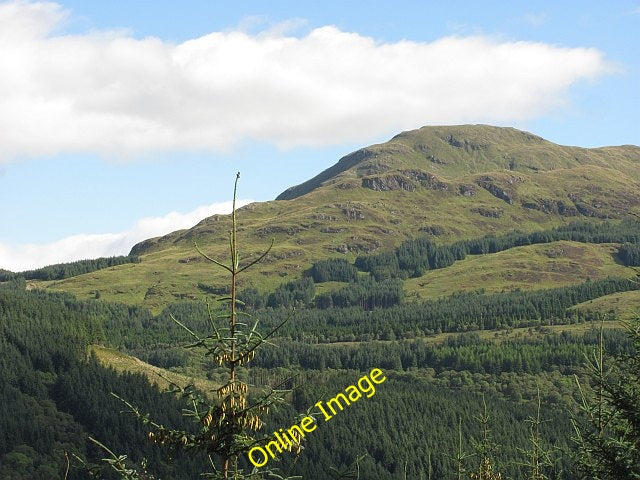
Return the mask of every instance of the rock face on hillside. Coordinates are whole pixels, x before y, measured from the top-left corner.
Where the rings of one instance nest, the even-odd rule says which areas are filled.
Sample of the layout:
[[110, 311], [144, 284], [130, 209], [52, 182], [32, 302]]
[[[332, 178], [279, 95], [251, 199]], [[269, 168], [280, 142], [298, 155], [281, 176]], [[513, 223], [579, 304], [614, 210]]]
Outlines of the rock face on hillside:
[[367, 177], [362, 179], [362, 187], [377, 191], [389, 191], [398, 190], [415, 191], [415, 185], [407, 181], [406, 177], [399, 175], [392, 175], [384, 177]]

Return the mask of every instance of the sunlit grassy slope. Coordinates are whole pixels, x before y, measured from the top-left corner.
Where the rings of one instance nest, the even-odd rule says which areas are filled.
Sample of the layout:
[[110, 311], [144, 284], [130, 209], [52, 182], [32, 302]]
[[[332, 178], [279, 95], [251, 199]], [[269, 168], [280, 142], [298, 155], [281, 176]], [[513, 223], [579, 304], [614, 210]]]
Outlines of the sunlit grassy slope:
[[[627, 211], [640, 211], [640, 147], [629, 146], [588, 149], [559, 146], [531, 134], [513, 129], [484, 126], [428, 127], [398, 135], [387, 143], [371, 146], [344, 157], [336, 165], [312, 179], [283, 193], [279, 200], [248, 205], [238, 211], [240, 249], [247, 261], [257, 256], [275, 239], [275, 247], [267, 260], [240, 278], [240, 288], [251, 285], [266, 291], [285, 281], [299, 277], [315, 261], [330, 257], [344, 257], [351, 261], [359, 254], [375, 253], [393, 248], [406, 239], [429, 235], [439, 243], [514, 230], [529, 231], [540, 230], [578, 220], [600, 221], [625, 217]], [[142, 304], [156, 311], [171, 301], [202, 298], [203, 292], [198, 283], [220, 288], [228, 283], [224, 271], [202, 260], [193, 247], [194, 240], [215, 259], [225, 260], [230, 217], [217, 215], [202, 220], [195, 227], [139, 243], [132, 252], [141, 256], [141, 263], [120, 266], [61, 281], [39, 284], [43, 287], [71, 292], [82, 298], [94, 296], [98, 290], [102, 299]], [[580, 254], [573, 245], [570, 252], [588, 263], [583, 267], [572, 267], [570, 259], [556, 259], [560, 271], [554, 272], [543, 250], [536, 250], [534, 256], [512, 253], [499, 254], [484, 266], [468, 269], [470, 277], [453, 280], [437, 277], [440, 287], [432, 280], [429, 288], [422, 288], [417, 281], [407, 287], [424, 295], [438, 295], [478, 283], [474, 288], [495, 289], [538, 286], [568, 283], [574, 271], [580, 279], [618, 271], [603, 251], [597, 249]], [[587, 261], [592, 252], [601, 261], [601, 273], [589, 273], [599, 265]], [[428, 274], [450, 276], [450, 269]], [[479, 268], [491, 269], [481, 279]], [[495, 259], [500, 266], [489, 266]]]
[[448, 295], [452, 292], [483, 289], [487, 292], [511, 291], [517, 289], [530, 290], [577, 284], [589, 279], [597, 279], [609, 276], [630, 276], [629, 270], [615, 262], [614, 254], [617, 249], [614, 244], [587, 244], [565, 241], [519, 247], [493, 254], [470, 256], [448, 268], [430, 271], [421, 277], [407, 280], [405, 286], [407, 292], [416, 298], [429, 298]]
[[640, 318], [640, 291], [631, 291], [627, 292], [617, 293], [601, 297], [578, 305], [572, 308], [587, 310], [591, 310], [598, 311], [602, 313], [609, 313], [621, 320], [630, 320], [636, 318]]
[[219, 388], [219, 385], [203, 378], [196, 378], [190, 377], [157, 367], [144, 362], [135, 357], [124, 354], [116, 350], [96, 345], [92, 345], [90, 349], [102, 364], [113, 368], [119, 372], [139, 373], [147, 377], [150, 383], [155, 383], [162, 389], [167, 391], [170, 387], [172, 382], [183, 387], [192, 384], [204, 392], [210, 392], [215, 389]]

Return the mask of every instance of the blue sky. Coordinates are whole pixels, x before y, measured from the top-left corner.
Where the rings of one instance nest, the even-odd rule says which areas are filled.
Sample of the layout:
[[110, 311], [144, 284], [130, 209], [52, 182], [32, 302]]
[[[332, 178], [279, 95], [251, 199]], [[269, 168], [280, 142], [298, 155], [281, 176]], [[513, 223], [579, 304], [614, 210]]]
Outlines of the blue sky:
[[139, 240], [195, 224], [201, 217], [227, 209], [235, 170], [241, 172], [240, 198], [262, 201], [272, 199], [286, 187], [302, 182], [359, 147], [386, 140], [400, 131], [431, 124], [487, 123], [526, 129], [557, 143], [589, 147], [622, 144], [640, 144], [640, 72], [640, 1], [497, 2], [421, 2], [147, 1], [0, 2], [0, 268], [19, 270], [62, 261], [125, 253]]

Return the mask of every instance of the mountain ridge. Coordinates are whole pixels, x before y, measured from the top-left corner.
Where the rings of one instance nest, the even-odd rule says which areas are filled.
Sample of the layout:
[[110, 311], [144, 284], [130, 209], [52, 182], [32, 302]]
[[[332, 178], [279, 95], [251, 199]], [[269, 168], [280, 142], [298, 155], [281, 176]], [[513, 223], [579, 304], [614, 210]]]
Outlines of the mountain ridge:
[[[288, 189], [275, 200], [247, 205], [238, 210], [238, 232], [245, 261], [256, 258], [274, 238], [275, 246], [259, 270], [241, 280], [241, 287], [253, 286], [268, 291], [284, 281], [301, 277], [314, 262], [333, 257], [343, 257], [352, 262], [356, 256], [388, 251], [406, 240], [426, 236], [440, 244], [516, 230], [527, 232], [552, 228], [577, 220], [596, 222], [624, 218], [629, 211], [640, 213], [640, 147], [627, 146], [590, 149], [558, 146], [535, 135], [511, 128], [479, 126], [427, 127], [398, 134], [388, 142], [363, 148], [344, 157], [333, 166], [300, 185]], [[216, 259], [225, 259], [231, 222], [229, 215], [214, 215], [203, 219], [194, 227], [140, 242], [130, 251], [141, 258], [141, 263], [120, 266], [70, 279], [46, 284], [51, 288], [70, 291], [82, 297], [91, 297], [99, 289], [103, 299], [140, 303], [156, 308], [171, 301], [200, 298], [204, 291], [197, 286], [203, 283], [215, 287], [224, 284], [224, 272], [218, 272], [199, 256], [193, 246], [194, 241]]]
[[[601, 154], [627, 151], [630, 156], [640, 156], [640, 147], [630, 145], [590, 148], [556, 145], [536, 135], [510, 127], [497, 127], [485, 125], [457, 125], [446, 127], [434, 127], [428, 126], [400, 133], [387, 142], [362, 148], [343, 157], [335, 164], [307, 181], [289, 188], [276, 197], [276, 200], [290, 200], [309, 193], [356, 166], [360, 164], [360, 170], [367, 172], [362, 164], [373, 159], [388, 159], [390, 155], [414, 155], [413, 161], [419, 162], [422, 155], [433, 164], [426, 170], [448, 174], [461, 173], [456, 169], [445, 166], [460, 163], [460, 149], [464, 150], [474, 160], [488, 159], [494, 153], [498, 158], [489, 163], [501, 170], [517, 171], [526, 168], [536, 171], [556, 170], [548, 157], [538, 155], [535, 159], [522, 159], [530, 147], [551, 147], [555, 149], [553, 158], [563, 163], [557, 166], [572, 167], [587, 165], [602, 166]], [[483, 170], [468, 165], [468, 173], [476, 173]], [[369, 162], [371, 171], [376, 169], [375, 162]], [[503, 144], [503, 148], [495, 147]], [[640, 175], [635, 178], [640, 181]]]

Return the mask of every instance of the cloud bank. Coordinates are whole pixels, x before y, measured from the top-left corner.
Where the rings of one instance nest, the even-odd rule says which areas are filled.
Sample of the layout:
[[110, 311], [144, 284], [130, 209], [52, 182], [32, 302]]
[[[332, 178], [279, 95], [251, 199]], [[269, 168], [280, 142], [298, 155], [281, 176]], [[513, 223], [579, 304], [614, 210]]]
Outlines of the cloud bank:
[[[94, 234], [82, 234], [70, 236], [54, 242], [45, 244], [20, 244], [14, 245], [0, 244], [0, 268], [10, 270], [15, 272], [38, 268], [48, 265], [73, 261], [77, 260], [128, 254], [132, 246], [143, 240], [162, 235], [181, 229], [190, 228], [204, 218], [216, 214], [229, 214], [232, 209], [232, 201], [198, 207], [187, 213], [171, 212], [161, 217], [150, 217], [141, 219], [129, 230], [118, 233]], [[238, 208], [254, 200], [237, 200]]]
[[567, 48], [541, 43], [505, 41], [487, 36], [447, 37], [431, 42], [404, 41], [385, 43], [331, 26], [316, 28], [298, 39], [277, 28], [253, 35], [239, 31], [216, 32], [175, 45], [158, 38], [135, 38], [123, 31], [59, 34], [68, 13], [56, 3], [0, 2], [0, 162], [22, 157], [91, 152], [122, 159], [160, 151], [226, 151], [244, 139], [264, 141], [283, 147], [336, 145], [345, 142], [361, 142], [382, 135], [427, 124], [476, 123], [512, 123], [540, 116], [564, 105], [571, 85], [606, 74], [611, 69], [600, 51], [590, 48]]

